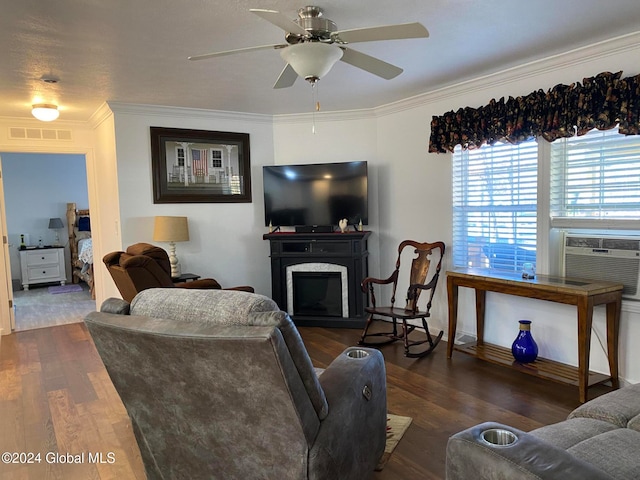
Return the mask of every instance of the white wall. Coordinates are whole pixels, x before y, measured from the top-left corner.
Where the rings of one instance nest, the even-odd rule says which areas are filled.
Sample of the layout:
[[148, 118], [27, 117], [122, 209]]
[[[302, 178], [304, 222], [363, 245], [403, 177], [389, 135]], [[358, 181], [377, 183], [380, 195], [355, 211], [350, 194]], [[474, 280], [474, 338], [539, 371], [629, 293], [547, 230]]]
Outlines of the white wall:
[[[538, 89], [548, 90], [558, 83], [572, 83], [605, 71], [624, 71], [624, 77], [640, 73], [637, 61], [640, 56], [640, 33], [606, 42], [452, 87], [375, 109], [375, 148], [356, 139], [370, 139], [371, 118], [364, 120], [353, 113], [351, 119], [332, 124], [332, 128], [320, 123], [316, 137], [311, 136], [311, 117], [297, 118], [295, 125], [280, 123], [276, 118], [274, 139], [277, 163], [298, 162], [303, 155], [319, 160], [326, 151], [343, 158], [341, 152], [350, 151], [355, 145], [375, 160], [377, 186], [374, 193], [378, 209], [377, 220], [372, 229], [377, 233], [379, 265], [383, 275], [393, 266], [398, 242], [407, 238], [426, 241], [443, 240], [449, 248], [452, 242], [451, 155], [428, 153], [431, 117], [466, 106], [478, 107], [487, 103], [493, 98], [524, 95]], [[533, 320], [532, 331], [539, 345], [541, 356], [577, 366], [577, 333], [575, 308], [559, 304], [488, 293], [485, 340], [504, 346], [510, 346], [518, 331], [518, 319], [527, 318]], [[633, 383], [640, 382], [640, 353], [633, 350], [633, 340], [640, 337], [640, 307], [632, 302], [625, 302], [621, 320], [620, 343], [620, 368], [622, 380]], [[594, 315], [594, 335], [592, 343], [591, 370], [608, 373], [606, 356], [600, 344], [606, 341], [604, 307], [596, 307]], [[473, 293], [462, 288], [457, 332], [475, 335], [475, 317]], [[447, 330], [446, 288], [443, 281], [434, 304], [431, 328]], [[444, 263], [449, 266], [451, 248]]]
[[[273, 134], [271, 117], [166, 107], [145, 107], [110, 103], [109, 107], [114, 111], [120, 226], [122, 232], [121, 247], [140, 242], [156, 243], [152, 240], [154, 215], [188, 216], [190, 241], [177, 244], [177, 254], [183, 271], [214, 278], [225, 287], [240, 285], [252, 285], [258, 293], [270, 295], [271, 289], [268, 242], [261, 238], [268, 231], [263, 225], [262, 165], [273, 164], [274, 155]], [[253, 203], [153, 204], [150, 139], [150, 126], [248, 133], [250, 137], [250, 151]]]
[[[383, 276], [390, 275], [397, 257], [397, 248], [401, 241], [408, 239], [423, 242], [444, 241], [448, 249], [451, 245], [451, 166], [449, 157], [427, 158], [426, 152], [428, 145], [429, 121], [425, 121], [426, 110], [422, 107], [382, 114], [378, 118], [378, 135], [379, 155], [385, 160], [380, 183], [380, 245]], [[443, 263], [443, 272], [432, 308], [433, 319], [430, 323], [433, 329], [446, 330], [447, 306], [444, 273], [449, 266], [450, 252], [446, 251]], [[398, 292], [405, 292], [408, 287], [408, 277], [399, 283]]]
[[[377, 151], [376, 128], [376, 121], [372, 112], [343, 112], [339, 113], [315, 113], [315, 129], [310, 115], [289, 115], [276, 117], [274, 121], [274, 164], [296, 164], [333, 162], [368, 161], [368, 196], [369, 222], [365, 229], [373, 232], [368, 240], [369, 258], [369, 271], [371, 275], [379, 275], [379, 222], [378, 217], [379, 177], [385, 166]], [[262, 197], [259, 201], [260, 209], [264, 209]]]
[[88, 162], [88, 176], [91, 182], [89, 188], [93, 237], [95, 290], [97, 305], [101, 305], [104, 300], [111, 297], [120, 297], [119, 292], [106, 268], [101, 260], [106, 254], [122, 249], [120, 221], [120, 202], [118, 186], [114, 116], [107, 104], [103, 104], [92, 117], [91, 122], [94, 128], [94, 139], [95, 145], [93, 161]]

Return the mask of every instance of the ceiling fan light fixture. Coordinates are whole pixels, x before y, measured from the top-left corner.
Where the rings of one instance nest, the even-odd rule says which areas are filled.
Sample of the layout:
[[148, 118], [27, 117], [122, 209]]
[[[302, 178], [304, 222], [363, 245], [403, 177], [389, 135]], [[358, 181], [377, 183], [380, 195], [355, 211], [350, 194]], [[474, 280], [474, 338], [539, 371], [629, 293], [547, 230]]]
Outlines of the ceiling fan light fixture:
[[38, 120], [47, 122], [55, 120], [59, 117], [59, 113], [57, 105], [49, 104], [32, 104], [32, 115]]
[[299, 76], [312, 83], [314, 83], [328, 73], [336, 62], [342, 57], [343, 53], [342, 49], [336, 45], [317, 42], [306, 42], [292, 45], [281, 50], [280, 54], [284, 61], [291, 65], [291, 66]]

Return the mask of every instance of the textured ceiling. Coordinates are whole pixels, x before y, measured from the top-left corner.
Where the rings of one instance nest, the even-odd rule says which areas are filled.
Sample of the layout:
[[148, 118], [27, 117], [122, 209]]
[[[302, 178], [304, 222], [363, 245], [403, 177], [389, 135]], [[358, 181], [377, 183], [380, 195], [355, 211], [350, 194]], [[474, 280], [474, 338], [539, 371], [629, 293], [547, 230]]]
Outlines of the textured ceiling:
[[[284, 64], [276, 50], [266, 50], [194, 62], [187, 61], [189, 55], [284, 42], [284, 32], [248, 11], [252, 8], [275, 9], [294, 19], [301, 3], [288, 0], [134, 0], [2, 0], [0, 23], [0, 116], [29, 117], [32, 102], [58, 103], [62, 119], [86, 121], [104, 101], [186, 107], [267, 114], [301, 113], [311, 111], [313, 103], [310, 85], [299, 79], [291, 88], [276, 90], [271, 89]], [[396, 23], [419, 21], [429, 29], [430, 38], [354, 44], [350, 47], [403, 68], [404, 72], [394, 80], [384, 80], [339, 61], [319, 83], [317, 93], [324, 111], [372, 108], [523, 63], [640, 30], [639, 0], [536, 0], [526, 1], [482, 0], [324, 0], [317, 3], [340, 30]], [[43, 74], [55, 76], [60, 81], [52, 86], [41, 81]]]

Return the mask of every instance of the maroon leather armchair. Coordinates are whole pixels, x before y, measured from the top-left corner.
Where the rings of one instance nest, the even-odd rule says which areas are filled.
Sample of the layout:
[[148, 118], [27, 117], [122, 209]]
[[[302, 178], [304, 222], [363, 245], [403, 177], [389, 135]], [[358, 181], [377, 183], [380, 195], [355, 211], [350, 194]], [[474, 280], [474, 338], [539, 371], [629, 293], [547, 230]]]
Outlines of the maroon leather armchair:
[[[138, 243], [127, 247], [126, 252], [120, 251], [109, 253], [103, 257], [103, 261], [107, 268], [124, 300], [130, 303], [140, 291], [151, 288], [173, 288], [210, 289], [222, 289], [221, 285], [215, 280], [210, 277], [189, 282], [174, 283], [170, 275], [171, 269], [168, 255], [164, 249], [147, 243]], [[254, 292], [253, 288], [249, 286], [240, 286], [229, 289]]]

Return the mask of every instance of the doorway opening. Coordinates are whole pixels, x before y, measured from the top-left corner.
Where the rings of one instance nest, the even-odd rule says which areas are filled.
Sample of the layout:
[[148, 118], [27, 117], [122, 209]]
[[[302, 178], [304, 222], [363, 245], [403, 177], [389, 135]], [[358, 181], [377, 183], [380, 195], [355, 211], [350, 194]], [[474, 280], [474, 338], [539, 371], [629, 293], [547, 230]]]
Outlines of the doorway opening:
[[[88, 209], [88, 186], [85, 154], [31, 153], [2, 152], [3, 205], [8, 248], [4, 266], [10, 282], [8, 294], [12, 304], [13, 322], [10, 329], [19, 331], [81, 321], [88, 312], [95, 311], [95, 304], [86, 285], [80, 283], [80, 289], [73, 292], [60, 292], [48, 287], [61, 284], [62, 277], [67, 285], [72, 284], [68, 234], [66, 222], [66, 204], [71, 201]], [[59, 265], [46, 263], [52, 252], [62, 257]], [[59, 280], [55, 283], [48, 282], [54, 269], [63, 271], [54, 275]], [[27, 260], [25, 254], [36, 251], [44, 254]], [[63, 221], [63, 228], [48, 228], [59, 223], [51, 219], [57, 219]], [[26, 290], [24, 284], [29, 272], [33, 273]], [[31, 263], [38, 263], [40, 257], [45, 258], [37, 265]]]

